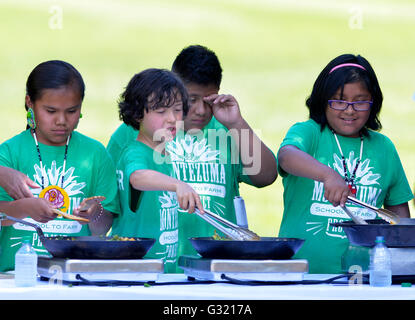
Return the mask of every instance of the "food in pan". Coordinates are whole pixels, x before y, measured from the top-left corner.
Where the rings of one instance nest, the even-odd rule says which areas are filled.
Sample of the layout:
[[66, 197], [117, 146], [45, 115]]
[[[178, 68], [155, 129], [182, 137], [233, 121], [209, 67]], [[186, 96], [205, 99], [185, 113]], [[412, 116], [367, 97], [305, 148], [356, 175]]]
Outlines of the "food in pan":
[[123, 237], [116, 235], [112, 236], [113, 237], [106, 239], [109, 241], [137, 241], [138, 239], [131, 237]]
[[219, 235], [216, 231], [215, 229], [214, 231], [214, 235], [212, 236], [213, 240], [232, 240], [230, 239], [229, 238], [225, 236], [223, 237]]

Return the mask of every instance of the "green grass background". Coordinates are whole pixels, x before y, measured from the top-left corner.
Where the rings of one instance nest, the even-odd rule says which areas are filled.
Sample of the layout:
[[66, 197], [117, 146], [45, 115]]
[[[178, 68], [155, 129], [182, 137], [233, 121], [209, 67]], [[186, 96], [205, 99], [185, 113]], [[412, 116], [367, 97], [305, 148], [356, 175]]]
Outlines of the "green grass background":
[[[307, 119], [307, 111], [304, 103], [318, 74], [329, 60], [342, 53], [361, 54], [369, 60], [377, 73], [384, 95], [384, 105], [381, 113], [382, 131], [395, 142], [409, 180], [413, 186], [415, 175], [414, 146], [415, 100], [415, 4], [409, 0], [388, 1], [376, 0], [344, 1], [318, 0], [274, 0], [191, 0], [148, 1], [118, 0], [67, 1], [57, 0], [0, 0], [0, 137], [0, 143], [25, 129], [24, 95], [27, 76], [38, 63], [51, 59], [61, 59], [72, 63], [82, 74], [86, 83], [86, 95], [83, 106], [83, 115], [78, 130], [106, 144], [111, 134], [119, 125], [116, 103], [119, 95], [133, 74], [149, 67], [170, 68], [175, 57], [181, 49], [191, 44], [203, 44], [216, 52], [224, 69], [221, 93], [232, 93], [238, 99], [243, 115], [271, 149], [275, 152], [289, 127], [296, 122]], [[246, 203], [250, 227], [262, 236], [277, 236], [283, 210], [281, 178], [273, 184], [261, 190], [242, 185], [241, 191]], [[62, 11], [62, 29], [50, 28], [57, 13], [52, 11], [55, 5]]]

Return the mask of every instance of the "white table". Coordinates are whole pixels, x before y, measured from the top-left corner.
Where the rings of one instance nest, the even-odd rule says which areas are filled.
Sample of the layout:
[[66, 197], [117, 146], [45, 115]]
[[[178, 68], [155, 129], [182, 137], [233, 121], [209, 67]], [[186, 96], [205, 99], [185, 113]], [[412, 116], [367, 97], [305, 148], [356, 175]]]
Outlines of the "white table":
[[[79, 286], [63, 284], [51, 284], [47, 281], [39, 281], [36, 287], [22, 288], [15, 287], [14, 280], [11, 274], [7, 275], [0, 276], [0, 300], [386, 300], [410, 300], [415, 299], [415, 285], [411, 287], [403, 287], [396, 285], [384, 288], [374, 288], [366, 284], [358, 285], [317, 284], [311, 285], [281, 285], [249, 286], [226, 283], [174, 285], [154, 286], [149, 287], [143, 286], [130, 286], [106, 287], [81, 285]], [[159, 282], [188, 282], [187, 277], [182, 274], [164, 274], [159, 277]], [[334, 275], [306, 275], [304, 279], [325, 279]]]

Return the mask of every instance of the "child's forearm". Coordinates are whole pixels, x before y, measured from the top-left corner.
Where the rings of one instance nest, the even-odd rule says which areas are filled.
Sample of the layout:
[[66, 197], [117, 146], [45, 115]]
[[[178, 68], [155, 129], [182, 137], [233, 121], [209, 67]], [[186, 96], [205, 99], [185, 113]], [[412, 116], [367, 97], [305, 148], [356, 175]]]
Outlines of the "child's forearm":
[[[17, 201], [0, 201], [0, 211], [5, 213], [6, 214], [15, 218], [22, 219], [26, 218], [27, 217], [27, 213], [25, 213], [26, 211], [21, 210], [20, 201], [16, 200]], [[10, 220], [6, 220], [2, 221], [2, 226], [6, 226], [14, 224], [14, 222]]]
[[179, 180], [159, 172], [152, 170], [137, 170], [131, 174], [130, 179], [130, 183], [133, 188], [138, 190], [145, 191], [153, 191], [157, 190], [170, 191], [175, 192], [177, 188], [177, 184], [179, 183]]
[[281, 168], [286, 172], [292, 175], [299, 176], [312, 179], [313, 180], [323, 182], [327, 179], [329, 175], [332, 175], [336, 171], [318, 161], [314, 158], [308, 154], [291, 145], [288, 145], [281, 148], [278, 154], [278, 161]]
[[399, 205], [390, 206], [384, 205], [384, 208], [389, 210], [395, 213], [399, 216], [403, 218], [410, 218], [410, 212], [408, 203], [407, 202]]
[[303, 177], [322, 182], [324, 183], [324, 196], [326, 200], [332, 203], [335, 207], [339, 205], [344, 206], [350, 193], [349, 188], [343, 178], [335, 171], [328, 166], [321, 163], [308, 154], [291, 145], [288, 145], [281, 148], [278, 154], [279, 164], [283, 170], [292, 175]]
[[256, 134], [242, 117], [241, 121], [232, 127], [228, 127], [229, 131], [237, 143], [240, 155], [245, 172], [250, 178], [253, 184], [258, 187], [266, 186], [271, 184], [276, 180], [278, 173], [275, 158], [273, 154], [270, 150]]
[[145, 191], [170, 191], [176, 193], [178, 203], [181, 209], [188, 211], [190, 213], [194, 212], [196, 206], [202, 214], [204, 211], [199, 195], [191, 186], [186, 183], [174, 178], [156, 171], [150, 170], [136, 170], [130, 177], [130, 183], [134, 189]]
[[[3, 212], [10, 216], [15, 217], [13, 218], [23, 219], [29, 216], [36, 221], [44, 223], [49, 222], [47, 221], [52, 220], [56, 217], [56, 213], [52, 210], [54, 210], [50, 203], [46, 200], [41, 198], [26, 198], [12, 201], [0, 201], [0, 212]], [[8, 220], [4, 220], [2, 225], [10, 225], [15, 222]]]
[[103, 209], [102, 214], [100, 214], [100, 215], [96, 221], [91, 221], [89, 224], [89, 228], [91, 232], [92, 235], [104, 235], [108, 232], [112, 225], [113, 221], [113, 214], [107, 210]]

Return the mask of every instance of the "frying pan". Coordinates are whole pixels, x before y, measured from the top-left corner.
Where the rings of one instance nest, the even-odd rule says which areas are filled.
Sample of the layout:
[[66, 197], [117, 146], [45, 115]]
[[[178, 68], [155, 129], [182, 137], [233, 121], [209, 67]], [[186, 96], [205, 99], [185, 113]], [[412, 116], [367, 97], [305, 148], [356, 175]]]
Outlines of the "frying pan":
[[339, 223], [331, 223], [332, 226], [343, 228], [351, 244], [368, 247], [371, 247], [375, 245], [376, 236], [384, 236], [386, 246], [391, 247], [415, 247], [415, 219], [401, 218], [399, 224], [392, 224], [380, 219], [365, 220], [369, 224], [357, 224], [352, 221], [346, 221]]
[[305, 240], [296, 238], [261, 237], [261, 240], [216, 240], [211, 237], [188, 238], [194, 248], [203, 258], [214, 259], [256, 259], [260, 260], [267, 259], [273, 259], [277, 260], [290, 259], [301, 247]]
[[155, 239], [147, 238], [134, 238], [134, 240], [126, 241], [110, 241], [111, 237], [92, 236], [70, 237], [63, 236], [53, 237], [45, 237], [45, 236], [41, 228], [37, 225], [23, 220], [8, 216], [5, 216], [6, 219], [21, 223], [35, 228], [43, 245], [52, 256], [58, 258], [81, 259], [140, 259], [148, 252], [155, 242]]

